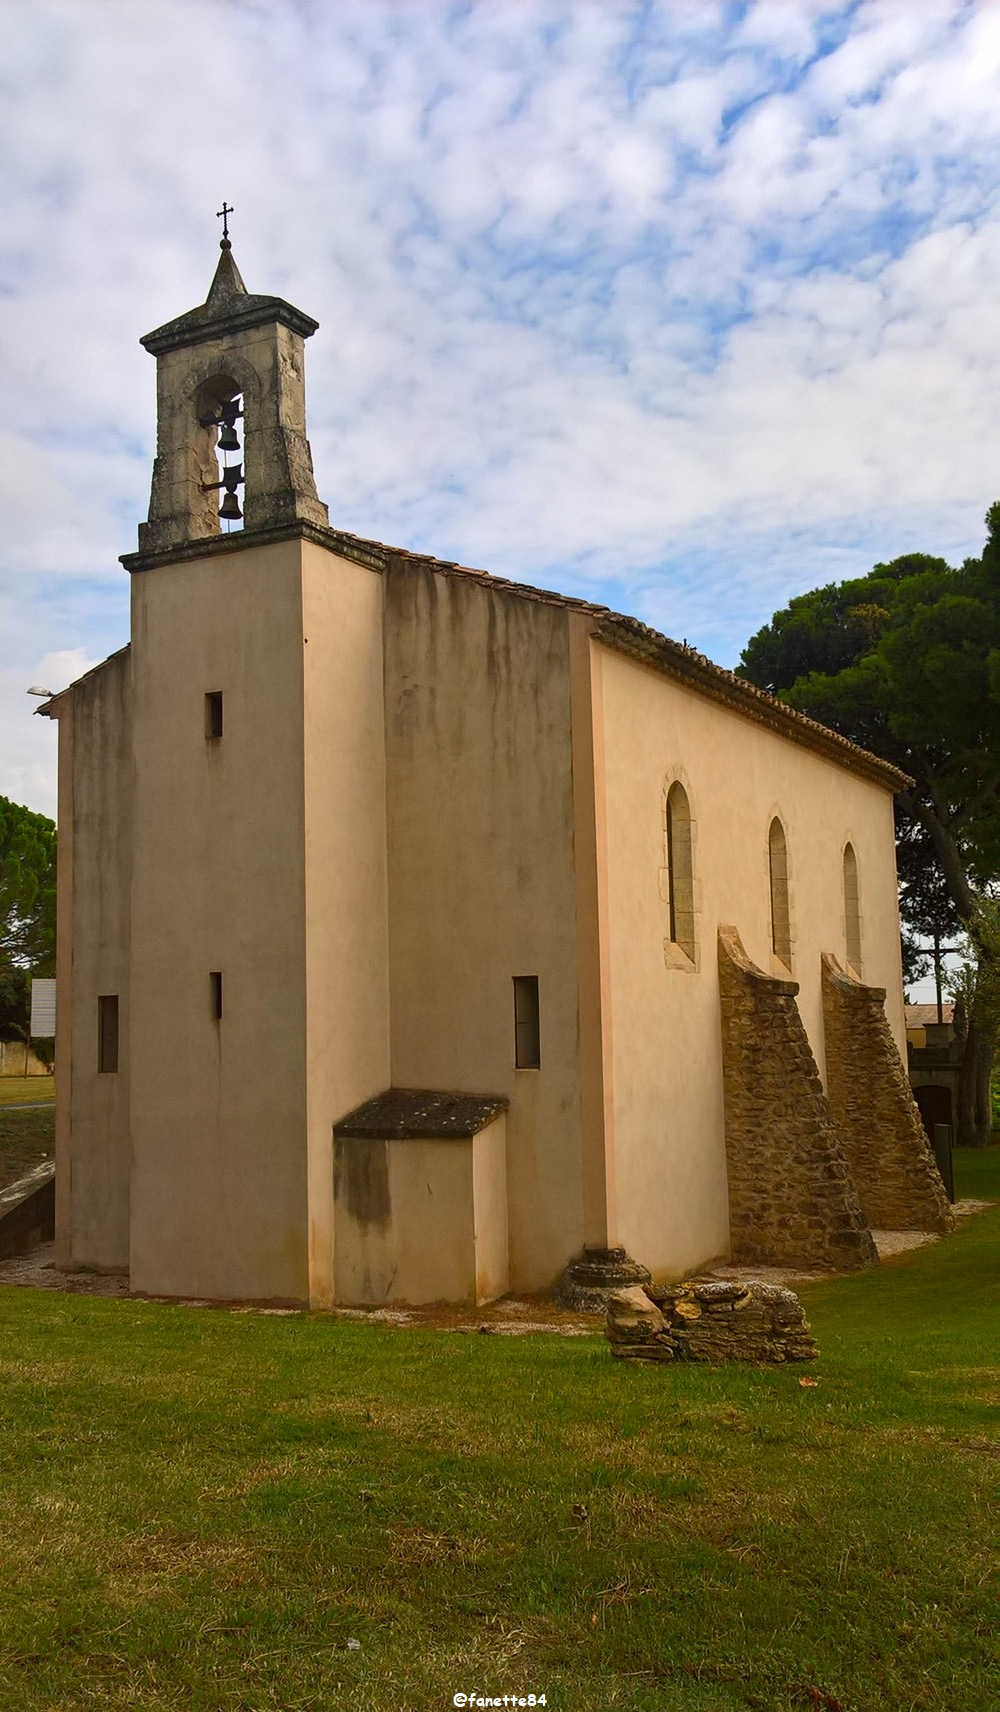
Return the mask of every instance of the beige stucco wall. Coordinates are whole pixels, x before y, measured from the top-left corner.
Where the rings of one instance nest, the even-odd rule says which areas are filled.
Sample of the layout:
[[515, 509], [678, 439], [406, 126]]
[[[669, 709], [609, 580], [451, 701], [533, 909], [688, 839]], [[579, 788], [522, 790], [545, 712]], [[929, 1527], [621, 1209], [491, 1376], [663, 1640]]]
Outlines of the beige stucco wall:
[[481, 1303], [493, 1300], [507, 1292], [510, 1283], [506, 1153], [506, 1116], [487, 1125], [473, 1138], [472, 1157], [475, 1280], [475, 1302]]
[[[583, 1216], [568, 623], [565, 608], [516, 598], [485, 582], [440, 575], [405, 561], [386, 572], [385, 671], [389, 859], [392, 1080], [395, 1085], [508, 1095], [507, 1172], [511, 1286], [522, 1290], [547, 1288], [583, 1243]], [[541, 1069], [515, 1070], [512, 978], [523, 974], [539, 977]]]
[[[130, 732], [130, 656], [122, 651], [57, 702], [59, 726], [57, 1029], [57, 1252], [61, 1263], [117, 1269], [129, 1266], [129, 1128], [129, 860], [132, 784]], [[98, 995], [119, 995], [119, 1072], [98, 1073]]]
[[[337, 1301], [347, 1304], [375, 1304], [395, 1301], [416, 1304], [438, 1301], [486, 1303], [507, 1288], [507, 1227], [505, 1197], [505, 1120], [502, 1116], [475, 1135], [448, 1138], [338, 1139], [339, 1164], [335, 1219], [335, 1269]], [[347, 1179], [353, 1171], [367, 1180], [369, 1205], [353, 1205]]]
[[[133, 889], [133, 1288], [153, 1293], [309, 1301], [323, 1307], [332, 1301], [332, 1122], [388, 1083], [387, 933], [380, 578], [309, 543], [295, 540], [158, 566], [133, 576], [133, 648], [135, 683], [136, 838]], [[218, 743], [204, 738], [204, 696], [215, 689], [223, 691], [224, 732]], [[209, 970], [223, 972], [224, 1014], [220, 1024], [211, 1015]]]
[[[308, 1294], [305, 1054], [303, 700], [300, 543], [295, 541], [159, 567], [132, 576], [135, 797], [135, 832], [132, 901], [132, 1288], [153, 1293], [305, 1300]], [[224, 693], [224, 736], [218, 744], [205, 741], [204, 696], [215, 689]], [[211, 1015], [209, 971], [224, 972], [224, 1015], [220, 1024]]]
[[[862, 922], [863, 979], [887, 988], [887, 1011], [898, 1045], [904, 1041], [892, 809], [890, 792], [596, 642], [601, 658], [607, 814], [608, 911], [612, 1009], [614, 1140], [619, 1240], [660, 1277], [678, 1277], [726, 1249], [728, 1240], [716, 936], [718, 923], [734, 923], [751, 958], [766, 972], [782, 972], [771, 952], [767, 835], [773, 815], [784, 822], [788, 849], [793, 977], [800, 983], [799, 1008], [822, 1075], [824, 1068], [820, 954], [827, 949], [846, 959], [842, 863], [848, 838], [857, 854]], [[693, 823], [697, 969], [668, 966], [663, 807], [665, 789], [678, 777], [688, 793]]]
[[385, 763], [382, 655], [382, 578], [369, 569], [336, 557], [318, 546], [302, 543], [302, 566], [306, 988], [306, 1041], [310, 1302], [320, 1308], [333, 1301], [332, 1123], [390, 1085]]

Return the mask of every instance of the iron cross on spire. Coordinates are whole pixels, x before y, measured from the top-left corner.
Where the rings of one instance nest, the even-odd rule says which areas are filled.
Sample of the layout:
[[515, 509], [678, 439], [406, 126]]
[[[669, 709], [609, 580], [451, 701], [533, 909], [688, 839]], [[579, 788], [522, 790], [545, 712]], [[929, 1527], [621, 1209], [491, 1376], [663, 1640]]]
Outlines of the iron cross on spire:
[[229, 239], [228, 228], [228, 214], [234, 212], [234, 208], [226, 203], [224, 199], [223, 207], [217, 212], [216, 217], [222, 217], [224, 222], [223, 231], [223, 243], [228, 243]]

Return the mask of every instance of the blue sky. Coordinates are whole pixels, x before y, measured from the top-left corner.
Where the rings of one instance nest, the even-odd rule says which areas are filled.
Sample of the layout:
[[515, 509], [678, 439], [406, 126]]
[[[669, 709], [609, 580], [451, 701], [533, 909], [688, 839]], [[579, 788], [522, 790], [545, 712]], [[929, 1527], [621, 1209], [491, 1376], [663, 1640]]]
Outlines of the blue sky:
[[985, 507], [1000, 496], [1000, 6], [948, 0], [757, 0], [757, 4], [381, 0], [5, 0], [2, 474], [4, 740], [0, 790], [50, 814], [55, 810], [55, 732], [31, 713], [27, 684], [58, 688], [127, 640], [128, 578], [118, 563], [146, 509], [154, 444], [154, 367], [138, 336], [204, 299], [218, 253], [217, 207], [232, 202], [234, 251], [249, 290], [284, 295], [321, 322], [306, 351], [309, 427], [319, 490], [337, 527], [609, 603], [733, 665], [745, 640], [795, 593], [914, 549], [960, 558], [981, 548]]

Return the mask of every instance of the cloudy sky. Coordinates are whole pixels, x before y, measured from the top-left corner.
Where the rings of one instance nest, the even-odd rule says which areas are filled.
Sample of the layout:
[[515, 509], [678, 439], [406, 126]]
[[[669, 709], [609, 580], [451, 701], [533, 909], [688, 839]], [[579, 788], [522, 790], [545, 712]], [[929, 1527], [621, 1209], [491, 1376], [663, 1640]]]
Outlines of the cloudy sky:
[[307, 349], [309, 427], [319, 490], [337, 527], [610, 603], [732, 665], [748, 637], [793, 594], [913, 549], [960, 559], [982, 547], [984, 509], [1000, 492], [1000, 5], [949, 0], [751, 0], [746, 5], [699, 0], [395, 0], [3, 0], [3, 394], [2, 398], [3, 746], [0, 791], [54, 814], [55, 734], [23, 692], [33, 682], [57, 689], [127, 640], [128, 577], [118, 563], [146, 509], [154, 441], [154, 362], [136, 343], [141, 334], [203, 300], [216, 262], [222, 198], [233, 204], [234, 252], [250, 291], [282, 294], [321, 322]]

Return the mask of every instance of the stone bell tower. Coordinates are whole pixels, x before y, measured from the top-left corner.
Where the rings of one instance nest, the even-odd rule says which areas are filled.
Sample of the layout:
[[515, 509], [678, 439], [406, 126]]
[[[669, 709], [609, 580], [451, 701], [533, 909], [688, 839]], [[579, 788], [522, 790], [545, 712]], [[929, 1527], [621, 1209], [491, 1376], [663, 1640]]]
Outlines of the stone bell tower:
[[[243, 487], [243, 511], [247, 532], [303, 521], [326, 526], [328, 511], [317, 495], [305, 426], [304, 340], [315, 332], [319, 323], [279, 297], [249, 294], [235, 262], [228, 234], [221, 241], [222, 253], [205, 303], [143, 336], [141, 343], [157, 360], [157, 441], [148, 522], [139, 525], [139, 553], [155, 553], [219, 534], [218, 491]], [[220, 425], [234, 443], [235, 401], [242, 399], [244, 459], [230, 469], [230, 482], [220, 483], [216, 457]]]
[[[157, 362], [158, 440], [148, 521], [140, 527], [139, 552], [122, 557], [131, 577], [129, 1003], [129, 1264], [133, 1290], [169, 1296], [330, 1304], [333, 1288], [333, 1122], [388, 1086], [388, 931], [381, 562], [351, 551], [317, 496], [305, 426], [303, 344], [318, 324], [281, 298], [248, 294], [226, 237], [207, 301], [141, 339]], [[246, 527], [221, 531], [220, 516]]]

